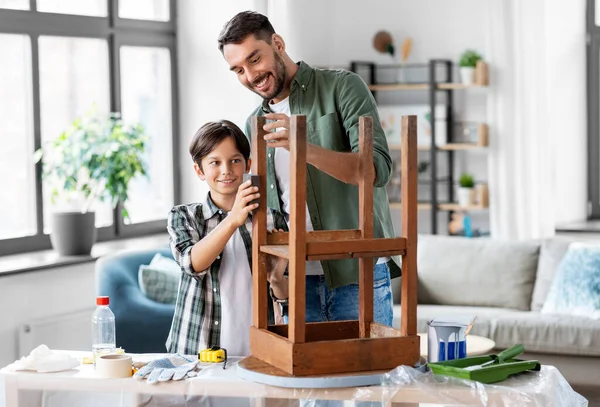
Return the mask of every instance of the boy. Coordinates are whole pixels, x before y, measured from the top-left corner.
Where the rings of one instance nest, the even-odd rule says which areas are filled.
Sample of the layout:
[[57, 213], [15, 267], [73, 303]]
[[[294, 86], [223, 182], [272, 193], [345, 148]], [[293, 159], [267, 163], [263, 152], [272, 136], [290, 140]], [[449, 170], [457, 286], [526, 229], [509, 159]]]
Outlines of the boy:
[[[243, 175], [250, 170], [250, 146], [243, 132], [232, 122], [224, 120], [217, 122], [210, 122], [201, 127], [195, 135], [189, 148], [194, 164], [194, 169], [200, 179], [207, 182], [210, 190], [204, 202], [176, 206], [170, 211], [167, 228], [170, 236], [171, 250], [182, 271], [172, 326], [166, 344], [169, 353], [196, 354], [201, 350], [215, 346], [226, 348], [229, 355], [244, 356], [249, 355], [249, 328], [252, 320], [251, 233], [252, 225], [250, 212], [259, 206], [250, 202], [259, 197], [258, 188], [251, 186], [249, 181], [243, 183]], [[271, 288], [271, 295], [276, 302], [284, 303], [288, 296], [287, 282], [284, 277], [287, 261], [270, 259], [268, 278]], [[286, 221], [280, 213], [267, 210], [267, 229], [287, 230]]]

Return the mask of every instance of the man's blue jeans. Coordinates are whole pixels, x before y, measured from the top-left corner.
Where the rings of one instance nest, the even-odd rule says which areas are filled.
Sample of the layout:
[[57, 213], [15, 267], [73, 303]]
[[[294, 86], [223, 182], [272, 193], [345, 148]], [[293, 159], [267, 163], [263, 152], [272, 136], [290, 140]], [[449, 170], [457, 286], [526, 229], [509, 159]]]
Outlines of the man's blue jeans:
[[[349, 320], [355, 320], [359, 318], [358, 312], [359, 296], [359, 284], [352, 284], [328, 290], [324, 276], [306, 276], [306, 322], [315, 322]], [[386, 263], [375, 265], [373, 274], [374, 286], [374, 321], [385, 325], [392, 326], [393, 318], [393, 305], [389, 267]]]
[[[306, 276], [306, 322], [316, 322], [350, 320], [358, 320], [359, 284], [353, 284], [331, 289], [327, 287], [324, 276]], [[390, 274], [388, 265], [384, 263], [375, 265], [373, 274], [374, 280], [374, 321], [385, 325], [392, 326], [393, 318], [393, 305]], [[287, 315], [283, 319], [288, 322]]]

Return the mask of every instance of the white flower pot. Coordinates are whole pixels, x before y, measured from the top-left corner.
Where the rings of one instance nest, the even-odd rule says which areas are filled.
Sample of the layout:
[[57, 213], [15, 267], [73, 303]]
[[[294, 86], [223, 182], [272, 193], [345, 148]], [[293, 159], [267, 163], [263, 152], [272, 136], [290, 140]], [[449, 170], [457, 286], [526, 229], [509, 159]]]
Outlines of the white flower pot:
[[471, 206], [474, 202], [475, 198], [475, 192], [474, 188], [467, 188], [459, 187], [458, 190], [458, 202], [459, 206], [463, 207], [467, 207]]
[[461, 83], [466, 85], [470, 85], [474, 84], [475, 80], [475, 68], [471, 67], [460, 67], [460, 71]]

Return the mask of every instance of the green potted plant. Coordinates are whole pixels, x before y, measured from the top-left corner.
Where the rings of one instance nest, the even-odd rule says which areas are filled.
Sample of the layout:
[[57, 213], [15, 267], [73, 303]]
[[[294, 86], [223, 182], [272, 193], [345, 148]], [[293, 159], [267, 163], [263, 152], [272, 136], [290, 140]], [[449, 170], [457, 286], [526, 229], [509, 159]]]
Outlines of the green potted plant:
[[459, 60], [460, 74], [462, 83], [468, 85], [472, 85], [475, 81], [475, 68], [479, 60], [483, 60], [480, 54], [473, 50], [465, 50], [462, 54]]
[[464, 207], [469, 207], [474, 203], [475, 199], [475, 188], [474, 190], [475, 183], [474, 178], [471, 174], [467, 173], [462, 173], [459, 179], [458, 198], [458, 202], [459, 206]]
[[[82, 117], [75, 119], [68, 129], [55, 139], [48, 142], [35, 152], [34, 162], [42, 161], [43, 169], [42, 174], [45, 186], [50, 188], [53, 209], [49, 222], [51, 230], [50, 237], [54, 249], [61, 255], [89, 255], [96, 239], [95, 214], [90, 208], [97, 201], [110, 201], [114, 209], [120, 201], [123, 216], [128, 217], [126, 206], [129, 182], [138, 175], [146, 175], [147, 168], [143, 159], [147, 138], [141, 125], [126, 125], [117, 113], [99, 115], [91, 111]], [[60, 210], [58, 204], [70, 203], [75, 210]]]

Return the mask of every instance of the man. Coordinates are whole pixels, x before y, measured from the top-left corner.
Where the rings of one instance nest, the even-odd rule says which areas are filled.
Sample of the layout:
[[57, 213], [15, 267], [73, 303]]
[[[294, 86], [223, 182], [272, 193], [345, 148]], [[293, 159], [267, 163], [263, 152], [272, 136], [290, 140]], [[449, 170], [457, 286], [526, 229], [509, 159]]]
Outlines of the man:
[[[375, 102], [364, 81], [356, 74], [344, 71], [322, 70], [312, 68], [303, 62], [296, 63], [287, 55], [283, 38], [275, 32], [267, 17], [255, 12], [246, 11], [238, 14], [226, 23], [218, 39], [218, 46], [231, 70], [243, 85], [263, 98], [264, 102], [252, 114], [246, 124], [246, 136], [250, 137], [249, 123], [252, 116], [264, 116], [270, 121], [263, 129], [271, 132], [264, 137], [268, 142], [268, 207], [290, 214], [289, 134], [290, 114], [306, 115], [308, 142], [307, 153], [307, 230], [358, 229], [358, 117], [365, 115], [372, 116], [374, 125], [374, 236], [379, 237], [395, 237], [385, 187], [391, 175], [392, 162], [383, 130], [380, 125]], [[358, 319], [358, 260], [346, 260], [306, 262], [306, 322]], [[393, 318], [390, 278], [400, 276], [399, 257], [377, 259], [374, 271], [374, 321], [391, 326]]]

